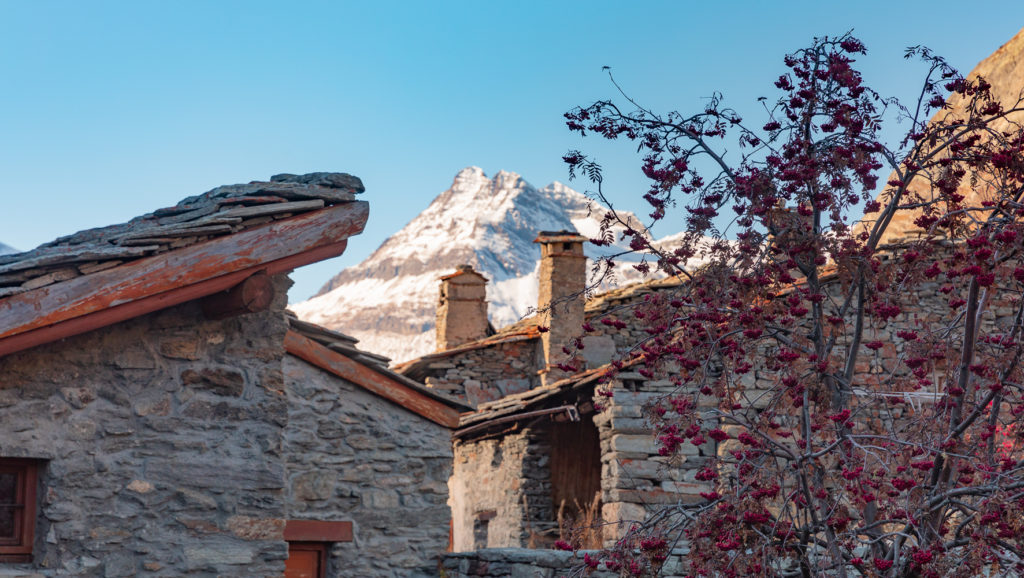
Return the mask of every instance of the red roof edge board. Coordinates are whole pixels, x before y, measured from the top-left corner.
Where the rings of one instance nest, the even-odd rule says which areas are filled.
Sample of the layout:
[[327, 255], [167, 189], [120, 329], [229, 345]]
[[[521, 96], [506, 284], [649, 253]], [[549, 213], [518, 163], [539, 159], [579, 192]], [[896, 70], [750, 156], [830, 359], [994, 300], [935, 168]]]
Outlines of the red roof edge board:
[[409, 387], [314, 341], [290, 329], [286, 335], [285, 348], [288, 353], [330, 373], [409, 410], [440, 425], [453, 429], [459, 425], [460, 412]]
[[136, 260], [121, 266], [0, 299], [0, 356], [104, 327], [231, 288], [254, 273], [280, 274], [298, 267], [340, 255], [344, 252], [348, 237], [362, 232], [369, 214], [368, 202], [357, 201], [305, 213], [179, 249]]

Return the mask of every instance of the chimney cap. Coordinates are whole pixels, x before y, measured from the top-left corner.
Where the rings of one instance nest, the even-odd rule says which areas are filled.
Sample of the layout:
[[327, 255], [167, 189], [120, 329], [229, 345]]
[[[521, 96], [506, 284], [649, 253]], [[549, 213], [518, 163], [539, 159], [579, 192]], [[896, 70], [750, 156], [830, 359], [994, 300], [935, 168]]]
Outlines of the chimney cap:
[[539, 232], [537, 238], [533, 241], [537, 243], [579, 242], [581, 243], [590, 240], [575, 231], [561, 230], [563, 231], [543, 231]]
[[456, 271], [450, 274], [440, 277], [441, 281], [447, 280], [466, 274], [472, 274], [482, 279], [486, 282], [487, 279], [481, 274], [473, 269], [472, 265], [468, 264], [461, 264], [456, 267]]

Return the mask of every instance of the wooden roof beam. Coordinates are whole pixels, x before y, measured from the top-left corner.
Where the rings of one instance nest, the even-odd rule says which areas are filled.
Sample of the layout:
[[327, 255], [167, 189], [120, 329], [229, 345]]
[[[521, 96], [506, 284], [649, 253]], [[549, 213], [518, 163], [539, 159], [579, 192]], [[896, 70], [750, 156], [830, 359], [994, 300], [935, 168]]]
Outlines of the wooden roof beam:
[[285, 347], [287, 352], [319, 368], [382, 397], [438, 424], [453, 429], [458, 426], [460, 414], [457, 410], [414, 389], [322, 345], [290, 329], [285, 337]]
[[0, 299], [0, 356], [89, 331], [232, 288], [257, 272], [273, 275], [343, 254], [349, 237], [363, 231], [368, 215], [368, 203], [357, 201], [306, 213], [179, 249], [136, 260], [121, 266]]

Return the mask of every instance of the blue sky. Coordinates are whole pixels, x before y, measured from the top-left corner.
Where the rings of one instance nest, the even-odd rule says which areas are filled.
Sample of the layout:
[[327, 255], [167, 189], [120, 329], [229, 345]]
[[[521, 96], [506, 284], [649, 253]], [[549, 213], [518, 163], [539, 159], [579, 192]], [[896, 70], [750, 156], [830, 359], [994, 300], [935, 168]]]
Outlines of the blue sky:
[[296, 271], [292, 301], [308, 297], [336, 271], [358, 262], [429, 204], [463, 166], [478, 165], [491, 175], [502, 169], [517, 172], [537, 186], [568, 178], [560, 156], [571, 147], [593, 152], [607, 167], [607, 186], [621, 207], [643, 209], [633, 201], [644, 185], [629, 144], [581, 140], [565, 131], [561, 115], [572, 106], [615, 95], [600, 67], [611, 66], [621, 84], [639, 100], [657, 109], [699, 110], [703, 98], [718, 90], [737, 109], [755, 116], [757, 96], [773, 96], [771, 82], [782, 70], [781, 55], [807, 44], [812, 37], [854, 31], [870, 49], [861, 62], [868, 83], [883, 93], [910, 98], [923, 69], [901, 58], [904, 46], [927, 44], [966, 72], [1024, 26], [1024, 2], [992, 0], [981, 11], [961, 2], [685, 2], [420, 2], [94, 1], [1, 0], [0, 17], [0, 241], [24, 250], [66, 233], [126, 220], [219, 185], [261, 179], [280, 172], [342, 171], [363, 178], [372, 215], [365, 234], [351, 240], [346, 256]]

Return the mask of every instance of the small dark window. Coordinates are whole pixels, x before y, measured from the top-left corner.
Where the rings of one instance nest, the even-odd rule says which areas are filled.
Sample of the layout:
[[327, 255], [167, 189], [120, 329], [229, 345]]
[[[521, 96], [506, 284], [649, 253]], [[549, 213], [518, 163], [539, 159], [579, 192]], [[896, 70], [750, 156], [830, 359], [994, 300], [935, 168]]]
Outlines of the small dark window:
[[36, 460], [0, 458], [0, 562], [30, 562], [34, 538], [36, 512], [37, 464]]
[[474, 521], [473, 533], [474, 549], [483, 549], [488, 547], [488, 529], [489, 523], [496, 515], [496, 511], [491, 510], [487, 511], [478, 512]]
[[565, 242], [567, 243], [563, 243], [563, 250], [566, 251], [571, 251], [573, 247], [572, 244], [573, 243]]

